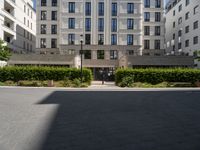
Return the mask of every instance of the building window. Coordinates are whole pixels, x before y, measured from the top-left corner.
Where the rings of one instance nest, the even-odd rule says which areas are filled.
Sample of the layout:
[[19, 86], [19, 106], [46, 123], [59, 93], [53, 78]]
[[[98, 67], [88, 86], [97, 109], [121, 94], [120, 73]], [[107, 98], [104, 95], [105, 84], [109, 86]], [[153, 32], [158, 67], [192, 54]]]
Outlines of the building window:
[[99, 2], [98, 5], [98, 12], [99, 16], [104, 16], [104, 2]]
[[45, 0], [41, 0], [41, 6], [47, 6], [47, 1]]
[[52, 0], [52, 6], [57, 6], [57, 0]]
[[159, 12], [155, 12], [155, 22], [160, 22], [161, 20], [161, 13]]
[[111, 45], [117, 45], [117, 34], [112, 34], [111, 37]]
[[46, 39], [45, 38], [41, 38], [40, 41], [40, 47], [42, 48], [46, 48]]
[[134, 55], [134, 50], [127, 50], [128, 55]]
[[194, 15], [198, 13], [198, 9], [199, 5], [198, 5], [194, 7]]
[[127, 13], [129, 14], [133, 14], [134, 12], [134, 3], [128, 3], [127, 6]]
[[[23, 45], [23, 49], [27, 48], [26, 47], [26, 44], [24, 40]], [[9, 42], [9, 40], [6, 41]], [[8, 36], [8, 38], [9, 38], [9, 37]]]
[[29, 43], [27, 43], [27, 51], [29, 51]]
[[24, 37], [26, 37], [26, 30], [24, 28], [23, 32], [24, 30]]
[[117, 16], [117, 3], [112, 3], [112, 16]]
[[75, 2], [69, 2], [69, 7], [68, 10], [69, 8], [69, 13], [75, 13]]
[[155, 46], [154, 44], [155, 48], [156, 49], [160, 49], [160, 40], [155, 40]]
[[27, 39], [29, 39], [29, 37], [30, 33], [28, 31], [27, 33]]
[[173, 14], [174, 17], [176, 15], [176, 11], [174, 9]]
[[98, 45], [103, 45], [104, 43], [104, 35], [103, 34], [99, 34], [98, 37]]
[[155, 36], [160, 36], [160, 30], [161, 30], [160, 26], [155, 26]]
[[134, 29], [134, 20], [129, 18], [127, 20], [127, 29]]
[[186, 4], [184, 5], [188, 6], [190, 4], [190, 0], [186, 0]]
[[144, 20], [145, 22], [149, 22], [150, 20], [150, 12], [144, 12]]
[[150, 41], [148, 40], [144, 40], [144, 49], [150, 49]]
[[175, 40], [175, 32], [173, 35], [173, 40]]
[[91, 50], [84, 50], [84, 59], [91, 59]]
[[91, 16], [91, 2], [86, 2], [85, 5], [85, 15], [87, 16]]
[[198, 28], [198, 21], [195, 21], [193, 24], [193, 28], [194, 30]]
[[178, 24], [181, 24], [182, 22], [182, 18], [181, 16], [178, 20]]
[[68, 21], [68, 28], [71, 29], [75, 29], [75, 18], [69, 18]]
[[178, 9], [179, 11], [179, 13], [182, 9], [182, 5], [183, 4], [179, 5]]
[[46, 34], [47, 28], [48, 27], [44, 24], [42, 24], [41, 27], [41, 34]]
[[26, 13], [26, 5], [24, 5], [24, 13]]
[[28, 7], [28, 13], [27, 11], [28, 15], [29, 16], [30, 11]]
[[91, 18], [86, 18], [85, 21], [85, 31], [91, 31]]
[[99, 32], [103, 32], [104, 30], [104, 18], [99, 18], [98, 21], [98, 30]]
[[75, 34], [68, 34], [68, 44], [70, 45], [74, 45], [75, 43]]
[[150, 0], [144, 0], [144, 4], [145, 8], [150, 8]]
[[172, 50], [174, 53], [175, 49], [175, 45], [173, 45], [173, 50]]
[[185, 47], [189, 47], [189, 40], [186, 40], [185, 43]]
[[182, 30], [179, 30], [178, 32], [178, 36], [181, 37], [182, 35]]
[[51, 39], [51, 48], [57, 48], [57, 39]]
[[161, 0], [155, 0], [155, 8], [161, 8]]
[[186, 26], [185, 29], [185, 33], [189, 33], [189, 26]]
[[144, 26], [144, 35], [148, 35], [146, 36], [150, 35], [150, 26]]
[[127, 37], [127, 45], [133, 45], [133, 35], [132, 34], [128, 34]]
[[51, 19], [53, 20], [57, 20], [57, 11], [52, 11], [52, 15]]
[[198, 44], [198, 36], [195, 36], [193, 39], [193, 43], [194, 45]]
[[90, 45], [91, 43], [91, 35], [89, 34], [85, 34], [85, 43], [86, 45]]
[[182, 43], [180, 43], [182, 42], [178, 43], [178, 48], [179, 50], [182, 49]]
[[51, 34], [57, 34], [57, 25], [51, 25]]
[[110, 59], [112, 60], [116, 60], [118, 58], [118, 54], [117, 50], [110, 50]]
[[47, 18], [47, 11], [41, 11], [41, 20], [46, 20]]
[[117, 19], [116, 18], [112, 18], [111, 25], [111, 31], [113, 32], [117, 32]]
[[68, 52], [69, 55], [74, 55], [75, 54], [75, 50], [73, 49], [69, 49]]
[[188, 20], [189, 18], [189, 13], [188, 11], [185, 15], [185, 20]]
[[97, 59], [104, 59], [104, 50], [97, 50]]
[[173, 24], [173, 28], [175, 28], [176, 23], [174, 21]]

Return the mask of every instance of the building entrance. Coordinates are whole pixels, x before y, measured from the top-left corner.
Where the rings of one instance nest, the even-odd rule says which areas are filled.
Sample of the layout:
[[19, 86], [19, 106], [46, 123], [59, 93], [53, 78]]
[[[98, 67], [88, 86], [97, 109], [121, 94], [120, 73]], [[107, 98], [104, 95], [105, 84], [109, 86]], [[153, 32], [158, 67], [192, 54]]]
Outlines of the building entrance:
[[94, 80], [99, 81], [103, 81], [101, 80], [108, 81], [114, 81], [114, 78], [115, 68], [92, 68], [93, 76]]

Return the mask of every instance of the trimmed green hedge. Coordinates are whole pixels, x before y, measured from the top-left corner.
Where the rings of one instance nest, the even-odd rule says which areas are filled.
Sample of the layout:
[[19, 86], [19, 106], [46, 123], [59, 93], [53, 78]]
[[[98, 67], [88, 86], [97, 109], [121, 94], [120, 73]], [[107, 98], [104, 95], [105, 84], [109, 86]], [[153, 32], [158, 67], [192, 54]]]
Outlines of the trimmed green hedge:
[[197, 81], [200, 81], [200, 70], [196, 69], [182, 68], [161, 69], [162, 68], [149, 68], [147, 69], [118, 69], [115, 74], [115, 81], [117, 85], [122, 82], [123, 78], [126, 77], [132, 77], [134, 82], [144, 82], [153, 84], [157, 84], [163, 82], [189, 82], [193, 83]]
[[[16, 82], [22, 80], [38, 80], [42, 81], [49, 80], [53, 80], [57, 81], [66, 79], [67, 77], [69, 80], [80, 79], [81, 71], [80, 69], [73, 68], [55, 67], [36, 67], [32, 66], [22, 67], [10, 66], [12, 67], [8, 67], [0, 68], [0, 80], [1, 82], [8, 81], [14, 81]], [[92, 81], [92, 75], [91, 70], [87, 69], [83, 69], [83, 81], [89, 83]]]

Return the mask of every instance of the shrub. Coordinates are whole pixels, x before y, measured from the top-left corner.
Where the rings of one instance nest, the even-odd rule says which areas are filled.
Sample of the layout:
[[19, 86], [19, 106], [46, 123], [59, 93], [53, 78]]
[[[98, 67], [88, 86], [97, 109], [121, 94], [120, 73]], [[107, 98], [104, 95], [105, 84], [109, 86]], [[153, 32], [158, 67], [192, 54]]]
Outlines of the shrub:
[[133, 78], [134, 82], [140, 82], [145, 83], [158, 84], [164, 82], [186, 82], [195, 83], [196, 81], [200, 81], [200, 70], [196, 69], [182, 68], [171, 68], [167, 69], [157, 68], [150, 68], [146, 69], [118, 69], [115, 74], [115, 81], [118, 86], [121, 82], [122, 83], [124, 77], [129, 77]]
[[73, 87], [81, 87], [81, 83], [80, 79], [74, 79], [72, 82]]
[[[72, 80], [80, 78], [81, 72], [81, 70], [79, 69], [73, 68], [55, 67], [36, 67], [30, 66], [22, 67], [10, 66], [12, 67], [8, 67], [0, 68], [0, 81], [2, 81], [2, 82], [10, 80], [11, 81], [17, 82], [21, 80], [29, 80], [44, 81], [49, 80], [60, 81], [66, 79], [64, 78], [69, 78], [67, 79]], [[92, 75], [91, 70], [87, 69], [83, 69], [83, 82], [90, 84], [92, 80]]]
[[134, 82], [134, 76], [125, 76], [124, 78], [123, 76], [121, 83], [118, 85], [121, 87], [132, 87], [132, 86]]
[[64, 87], [69, 87], [73, 84], [72, 83], [69, 79], [70, 78], [65, 77], [62, 84]]
[[80, 87], [83, 88], [89, 87], [88, 86], [88, 84], [86, 83], [82, 83]]

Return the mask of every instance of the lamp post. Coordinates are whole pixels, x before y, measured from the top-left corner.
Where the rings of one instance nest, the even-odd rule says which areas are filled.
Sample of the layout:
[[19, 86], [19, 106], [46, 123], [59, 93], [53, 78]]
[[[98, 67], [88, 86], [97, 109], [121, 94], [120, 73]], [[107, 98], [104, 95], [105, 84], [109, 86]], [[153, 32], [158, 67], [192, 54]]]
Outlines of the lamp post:
[[82, 58], [83, 52], [83, 35], [80, 35], [81, 51], [80, 49], [81, 61], [81, 84], [83, 80], [83, 56]]

